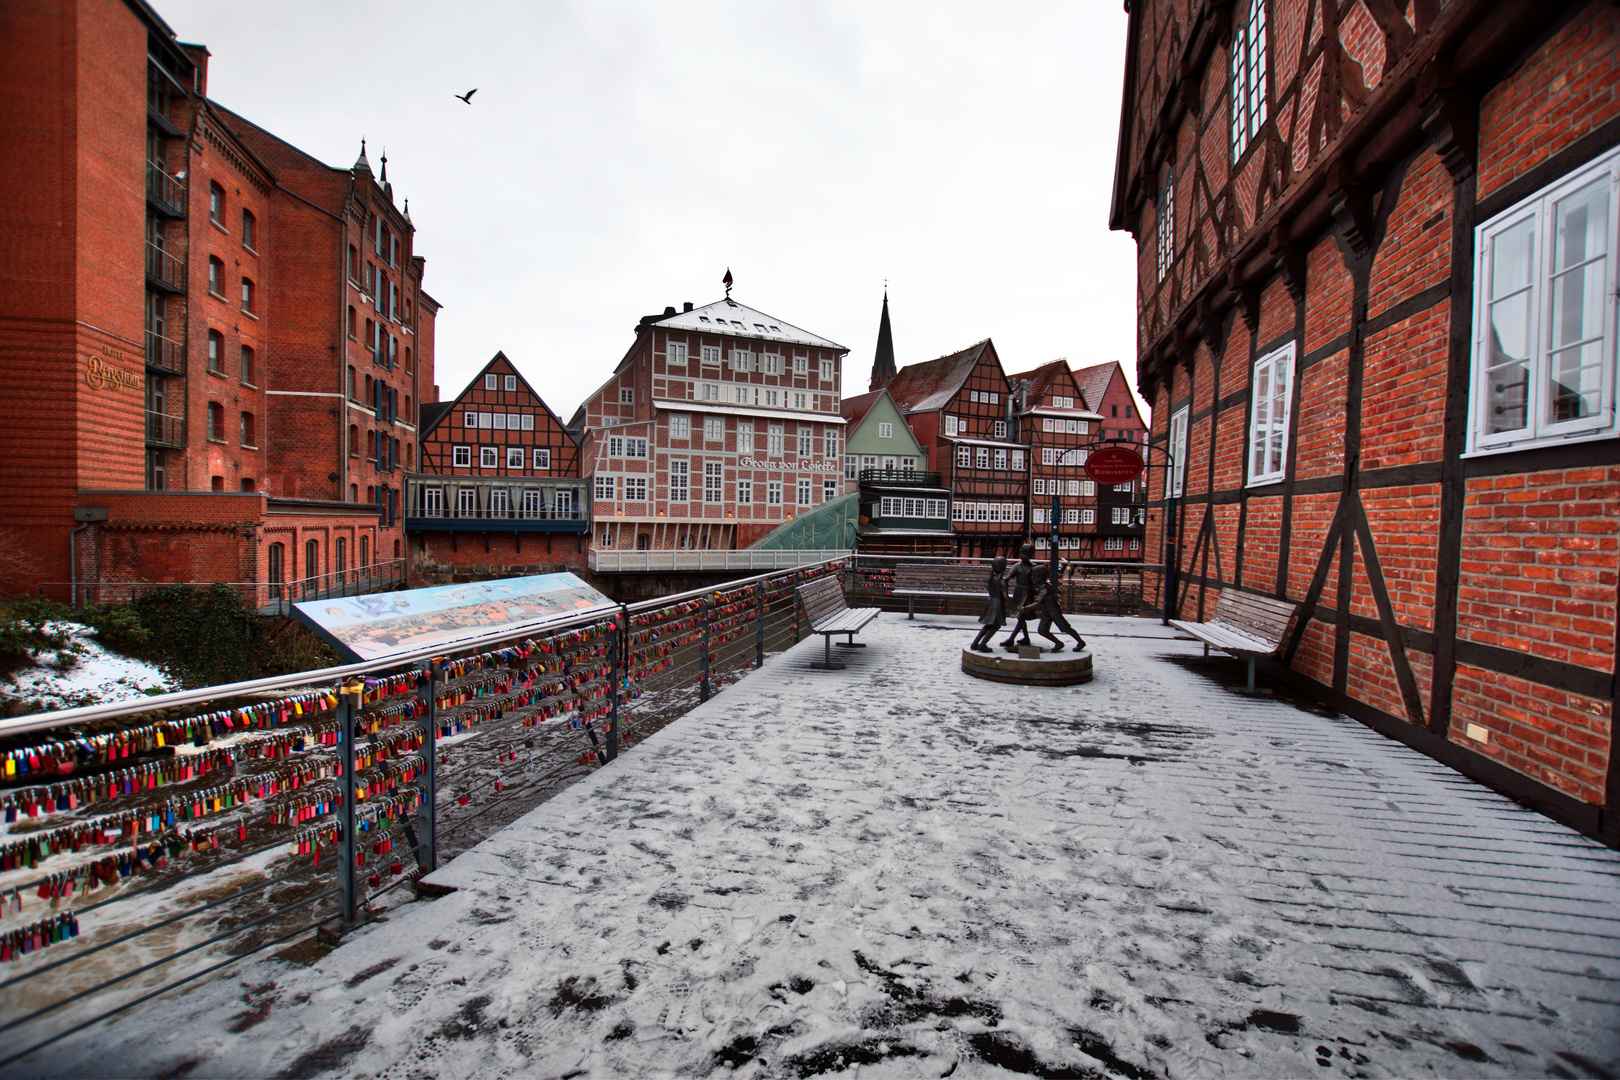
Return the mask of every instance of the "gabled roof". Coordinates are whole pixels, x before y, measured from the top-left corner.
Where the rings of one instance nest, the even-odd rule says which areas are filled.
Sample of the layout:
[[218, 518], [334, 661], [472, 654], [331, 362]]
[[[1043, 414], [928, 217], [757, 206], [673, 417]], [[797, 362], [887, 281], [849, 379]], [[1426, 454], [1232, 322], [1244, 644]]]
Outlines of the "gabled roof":
[[445, 415], [450, 413], [455, 401], [445, 402], [423, 403], [420, 408], [421, 435], [425, 436], [430, 431], [438, 425]]
[[880, 390], [842, 399], [840, 404], [841, 414], [848, 424], [848, 428], [851, 432], [858, 426], [866, 414], [887, 390]]
[[901, 369], [887, 388], [902, 413], [933, 411], [945, 407], [960, 390], [988, 347], [993, 350], [991, 339], [987, 338], [962, 351]]
[[847, 352], [848, 348], [727, 298], [692, 310], [647, 318], [643, 323], [664, 328], [779, 341], [788, 344], [798, 344]]
[[1107, 390], [1115, 371], [1121, 366], [1115, 361], [1083, 368], [1074, 372], [1074, 378], [1079, 385], [1086, 400], [1086, 406], [1093, 410], [1097, 409], [1103, 395]]
[[[448, 403], [439, 403], [435, 406], [423, 406], [424, 425], [419, 437], [424, 439], [473, 390], [481, 384], [485, 375], [499, 363], [505, 363], [518, 380], [522, 388], [531, 395], [550, 418], [577, 444], [581, 441], [581, 435], [567, 426], [527, 381], [515, 363], [505, 356], [504, 352], [498, 351], [492, 359], [478, 371], [465, 387]], [[443, 408], [433, 418], [431, 423], [427, 422], [429, 408]]]
[[1033, 403], [1050, 392], [1054, 383], [1063, 381], [1066, 385], [1075, 381], [1065, 359], [1058, 359], [1027, 372], [1009, 374], [1008, 379], [1013, 382], [1027, 381], [1029, 385], [1028, 402]]

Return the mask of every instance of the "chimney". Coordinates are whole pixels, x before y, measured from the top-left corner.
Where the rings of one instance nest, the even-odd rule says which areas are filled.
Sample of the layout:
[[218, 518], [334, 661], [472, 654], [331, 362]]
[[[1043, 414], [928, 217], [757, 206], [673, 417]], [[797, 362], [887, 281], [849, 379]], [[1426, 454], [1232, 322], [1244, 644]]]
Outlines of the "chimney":
[[672, 316], [676, 314], [676, 309], [672, 306], [667, 306], [664, 310], [664, 317]]
[[683, 312], [691, 312], [694, 306], [692, 302], [688, 301], [683, 303]]

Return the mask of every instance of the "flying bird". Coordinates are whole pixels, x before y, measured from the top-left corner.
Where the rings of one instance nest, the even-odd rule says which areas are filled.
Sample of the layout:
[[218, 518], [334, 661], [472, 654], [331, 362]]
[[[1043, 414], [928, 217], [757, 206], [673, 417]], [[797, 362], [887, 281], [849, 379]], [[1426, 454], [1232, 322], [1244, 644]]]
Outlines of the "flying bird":
[[477, 92], [477, 88], [470, 90], [464, 95], [453, 95], [458, 99], [470, 105], [472, 96]]

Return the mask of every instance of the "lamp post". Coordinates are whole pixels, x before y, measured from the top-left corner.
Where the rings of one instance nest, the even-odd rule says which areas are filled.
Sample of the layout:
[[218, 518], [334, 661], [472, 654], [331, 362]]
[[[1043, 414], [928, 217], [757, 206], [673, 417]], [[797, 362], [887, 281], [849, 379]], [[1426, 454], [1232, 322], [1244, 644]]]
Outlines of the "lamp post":
[[[1165, 470], [1164, 499], [1165, 516], [1164, 529], [1166, 551], [1165, 564], [1165, 595], [1161, 615], [1161, 625], [1167, 625], [1173, 614], [1178, 590], [1179, 562], [1175, 533], [1177, 500], [1171, 493], [1171, 478], [1176, 464], [1167, 448], [1149, 443], [1139, 443], [1131, 439], [1117, 437], [1099, 440], [1101, 445], [1120, 444], [1146, 456], [1152, 451], [1163, 456], [1162, 466]], [[1153, 466], [1144, 463], [1144, 473]], [[1145, 503], [1141, 511], [1145, 525]]]

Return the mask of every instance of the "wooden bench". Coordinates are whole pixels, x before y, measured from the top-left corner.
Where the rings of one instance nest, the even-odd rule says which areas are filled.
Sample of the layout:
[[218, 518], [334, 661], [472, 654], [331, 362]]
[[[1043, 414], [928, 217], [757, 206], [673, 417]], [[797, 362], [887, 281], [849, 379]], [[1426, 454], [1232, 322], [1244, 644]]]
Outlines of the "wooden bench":
[[1206, 623], [1171, 619], [1170, 624], [1190, 634], [1204, 643], [1204, 657], [1208, 658], [1210, 645], [1248, 661], [1246, 693], [1255, 693], [1255, 672], [1257, 658], [1275, 656], [1280, 650], [1299, 609], [1299, 604], [1230, 589], [1222, 592], [1212, 616]]
[[812, 663], [812, 667], [830, 670], [842, 668], [846, 665], [833, 663], [831, 659], [831, 636], [846, 635], [849, 640], [839, 645], [850, 647], [865, 647], [853, 641], [853, 636], [879, 615], [879, 608], [852, 609], [847, 606], [841, 585], [835, 576], [829, 574], [798, 586], [796, 592], [811, 627], [811, 632], [822, 635], [824, 640], [824, 661], [818, 664]]
[[915, 598], [986, 598], [986, 583], [989, 571], [988, 566], [923, 564], [901, 563], [895, 566], [893, 595], [908, 597], [908, 619], [915, 619]]

